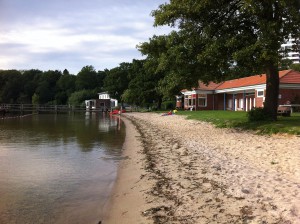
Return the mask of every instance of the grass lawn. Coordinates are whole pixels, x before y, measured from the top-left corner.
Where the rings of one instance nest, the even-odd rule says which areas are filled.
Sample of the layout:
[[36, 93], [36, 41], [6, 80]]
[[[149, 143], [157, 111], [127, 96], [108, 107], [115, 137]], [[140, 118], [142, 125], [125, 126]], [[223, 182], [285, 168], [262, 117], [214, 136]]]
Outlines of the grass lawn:
[[220, 111], [178, 111], [177, 115], [186, 115], [188, 119], [200, 120], [201, 121], [211, 122], [218, 127], [237, 128], [248, 129], [256, 131], [261, 134], [289, 133], [290, 134], [300, 135], [300, 113], [294, 113], [289, 117], [285, 117], [279, 116], [278, 121], [274, 122], [269, 121], [259, 122], [248, 122], [247, 112]]

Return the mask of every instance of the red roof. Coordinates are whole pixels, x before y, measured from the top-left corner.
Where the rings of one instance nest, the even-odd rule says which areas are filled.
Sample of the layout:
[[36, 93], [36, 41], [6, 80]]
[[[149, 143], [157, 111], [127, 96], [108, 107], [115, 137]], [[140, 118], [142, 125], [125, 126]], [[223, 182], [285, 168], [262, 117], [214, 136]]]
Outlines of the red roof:
[[219, 83], [209, 82], [207, 86], [205, 83], [204, 83], [200, 81], [197, 83], [199, 83], [199, 87], [195, 89], [208, 90], [213, 90], [218, 89], [216, 88], [222, 84], [223, 83]]
[[[262, 75], [257, 75], [236, 79], [230, 80], [223, 82], [219, 83], [215, 83], [211, 82], [207, 85], [206, 85], [202, 82], [199, 81], [199, 87], [196, 89], [207, 90], [216, 90], [227, 89], [243, 87], [248, 86], [258, 85], [265, 84], [266, 82], [266, 74], [260, 74]], [[300, 72], [292, 70], [282, 70], [284, 71], [279, 71], [279, 76], [280, 84], [300, 84]]]
[[300, 84], [300, 72], [292, 70], [288, 70], [289, 72], [287, 74], [280, 77], [280, 84]]

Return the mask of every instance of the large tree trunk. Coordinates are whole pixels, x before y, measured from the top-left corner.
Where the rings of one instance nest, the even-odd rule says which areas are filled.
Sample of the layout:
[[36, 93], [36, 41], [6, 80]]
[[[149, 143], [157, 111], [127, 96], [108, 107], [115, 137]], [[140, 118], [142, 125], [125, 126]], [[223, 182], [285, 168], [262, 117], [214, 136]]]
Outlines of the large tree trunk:
[[266, 94], [264, 106], [266, 112], [272, 121], [273, 120], [277, 120], [278, 97], [279, 91], [279, 75], [278, 68], [272, 64], [270, 63], [266, 68]]

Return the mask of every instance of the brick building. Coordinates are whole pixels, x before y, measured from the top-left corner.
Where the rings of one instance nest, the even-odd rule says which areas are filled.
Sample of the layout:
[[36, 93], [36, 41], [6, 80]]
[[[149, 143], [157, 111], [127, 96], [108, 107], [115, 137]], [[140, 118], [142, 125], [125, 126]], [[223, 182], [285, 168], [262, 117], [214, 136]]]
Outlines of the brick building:
[[[191, 90], [181, 90], [182, 95], [176, 97], [176, 106], [179, 108], [198, 110], [223, 110], [244, 111], [248, 111], [255, 107], [262, 107], [265, 100], [266, 86], [266, 74], [257, 75], [243, 78], [231, 80], [219, 83], [210, 83], [206, 85], [200, 81], [198, 87]], [[280, 105], [300, 103], [300, 72], [292, 70], [279, 71], [279, 78], [280, 84], [279, 89], [278, 104]]]

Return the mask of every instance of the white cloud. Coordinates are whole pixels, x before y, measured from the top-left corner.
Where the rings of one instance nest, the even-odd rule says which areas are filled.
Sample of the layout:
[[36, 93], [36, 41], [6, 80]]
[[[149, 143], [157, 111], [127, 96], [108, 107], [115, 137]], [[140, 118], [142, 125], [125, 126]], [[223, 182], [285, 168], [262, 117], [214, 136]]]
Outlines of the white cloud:
[[150, 15], [151, 10], [155, 9], [160, 4], [165, 2], [161, 0], [150, 1], [146, 0], [117, 0], [113, 1], [105, 0], [95, 0], [83, 1], [75, 0], [63, 1], [55, 0], [49, 1], [27, 0], [26, 3], [22, 0], [2, 0], [0, 4], [0, 8], [5, 9], [0, 17], [3, 28], [0, 32], [0, 45], [2, 50], [2, 54], [0, 58], [0, 69], [25, 69], [38, 68], [43, 70], [54, 69], [58, 69], [62, 70], [65, 68], [76, 74], [84, 65], [91, 65], [100, 70], [117, 66], [120, 62], [130, 61], [134, 58], [141, 58], [141, 54], [135, 49], [136, 45], [149, 39], [155, 32], [158, 34], [169, 32], [169, 29], [163, 28], [153, 28], [153, 19]]

